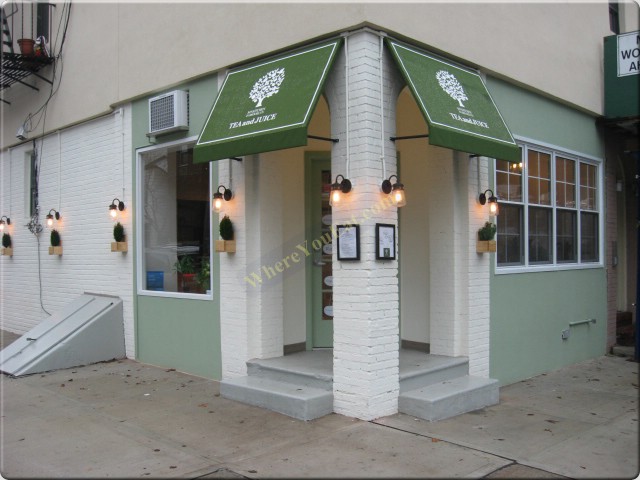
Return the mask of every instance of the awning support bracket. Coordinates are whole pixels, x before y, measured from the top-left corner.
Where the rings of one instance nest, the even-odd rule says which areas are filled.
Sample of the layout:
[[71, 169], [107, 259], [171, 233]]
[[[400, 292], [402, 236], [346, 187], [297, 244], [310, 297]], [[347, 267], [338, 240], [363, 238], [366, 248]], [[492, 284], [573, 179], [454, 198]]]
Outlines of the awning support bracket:
[[393, 136], [389, 138], [390, 140], [394, 142], [397, 140], [417, 139], [420, 138], [428, 138], [430, 134], [421, 134], [421, 135], [401, 136]]
[[338, 143], [340, 139], [336, 139], [318, 136], [312, 135], [307, 135], [307, 138], [319, 140], [332, 142], [334, 143]]

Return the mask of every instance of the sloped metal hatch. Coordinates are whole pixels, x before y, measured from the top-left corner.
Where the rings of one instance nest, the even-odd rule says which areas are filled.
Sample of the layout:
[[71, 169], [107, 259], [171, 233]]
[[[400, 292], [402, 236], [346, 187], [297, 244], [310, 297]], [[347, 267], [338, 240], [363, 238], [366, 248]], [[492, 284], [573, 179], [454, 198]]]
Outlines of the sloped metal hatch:
[[69, 303], [58, 312], [46, 319], [0, 352], [0, 371], [16, 377], [36, 373], [78, 366], [125, 357], [123, 314], [122, 300], [117, 297], [95, 294], [85, 293]]

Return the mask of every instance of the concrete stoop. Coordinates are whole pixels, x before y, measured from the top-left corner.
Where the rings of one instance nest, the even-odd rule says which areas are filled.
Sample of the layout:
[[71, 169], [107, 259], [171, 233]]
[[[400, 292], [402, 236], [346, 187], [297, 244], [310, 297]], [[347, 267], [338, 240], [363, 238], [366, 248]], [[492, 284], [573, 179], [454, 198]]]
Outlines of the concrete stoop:
[[[268, 359], [247, 361], [247, 376], [220, 381], [220, 392], [223, 397], [278, 412], [302, 420], [312, 420], [333, 412], [333, 392], [332, 355], [330, 351], [312, 351]], [[400, 354], [400, 381], [399, 412], [431, 421], [436, 421], [499, 403], [499, 385], [496, 380], [468, 375], [468, 359], [464, 357], [453, 357], [430, 355], [415, 351], [402, 350]]]
[[477, 377], [467, 375], [401, 393], [399, 397], [399, 412], [411, 415], [430, 421], [438, 421], [499, 403], [499, 386], [497, 380]]
[[437, 421], [499, 403], [499, 384], [497, 380], [468, 375], [468, 359], [464, 357], [449, 357], [433, 355], [429, 355], [427, 360], [418, 365], [406, 365], [403, 369], [401, 363], [400, 386], [400, 393], [398, 403], [399, 412], [407, 414], [430, 421]]
[[331, 369], [327, 373], [323, 367], [326, 362], [325, 355], [320, 358], [316, 357], [317, 362], [310, 362], [308, 355], [294, 358], [297, 354], [284, 357], [260, 360], [254, 360], [247, 362], [248, 372], [247, 376], [220, 381], [220, 392], [223, 397], [278, 412], [302, 420], [310, 420], [324, 416], [333, 412], [333, 398]]

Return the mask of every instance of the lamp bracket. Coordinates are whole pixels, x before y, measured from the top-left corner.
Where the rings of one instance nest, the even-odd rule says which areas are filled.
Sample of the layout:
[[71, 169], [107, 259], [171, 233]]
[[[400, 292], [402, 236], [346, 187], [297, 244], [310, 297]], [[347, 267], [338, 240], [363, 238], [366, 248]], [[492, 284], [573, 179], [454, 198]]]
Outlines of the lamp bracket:
[[332, 142], [334, 143], [338, 143], [339, 141], [339, 139], [330, 138], [326, 137], [317, 136], [313, 135], [307, 135], [307, 138], [319, 140]]
[[400, 136], [395, 136], [389, 137], [390, 140], [395, 142], [397, 140], [420, 139], [418, 138], [428, 138], [430, 134], [420, 134], [420, 135]]

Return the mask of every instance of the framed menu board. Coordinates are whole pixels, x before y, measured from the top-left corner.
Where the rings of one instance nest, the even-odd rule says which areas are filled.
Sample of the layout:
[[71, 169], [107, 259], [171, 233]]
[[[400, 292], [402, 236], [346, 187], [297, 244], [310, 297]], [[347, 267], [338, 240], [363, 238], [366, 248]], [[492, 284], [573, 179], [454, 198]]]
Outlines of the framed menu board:
[[376, 224], [376, 259], [381, 260], [396, 260], [396, 248], [395, 225], [391, 224]]
[[355, 261], [360, 260], [360, 242], [359, 225], [337, 225], [337, 259], [343, 261]]

